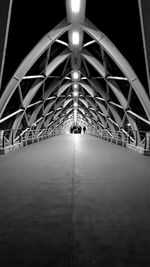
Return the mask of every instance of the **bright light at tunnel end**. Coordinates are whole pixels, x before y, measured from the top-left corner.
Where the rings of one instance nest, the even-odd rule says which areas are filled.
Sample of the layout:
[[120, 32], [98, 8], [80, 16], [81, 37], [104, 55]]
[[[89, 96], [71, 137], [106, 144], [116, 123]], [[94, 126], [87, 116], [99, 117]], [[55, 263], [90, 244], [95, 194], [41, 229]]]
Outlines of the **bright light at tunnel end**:
[[78, 84], [74, 84], [74, 89], [77, 89], [78, 88]]
[[74, 106], [75, 108], [78, 107], [78, 103], [76, 102], [74, 102]]
[[79, 73], [76, 71], [74, 71], [73, 74], [73, 79], [77, 80], [79, 77]]
[[73, 13], [77, 13], [81, 10], [80, 9], [81, 0], [71, 0], [71, 9]]
[[75, 45], [79, 45], [80, 38], [79, 33], [80, 32], [74, 31], [72, 33], [72, 44]]
[[73, 91], [73, 97], [78, 97], [78, 91]]

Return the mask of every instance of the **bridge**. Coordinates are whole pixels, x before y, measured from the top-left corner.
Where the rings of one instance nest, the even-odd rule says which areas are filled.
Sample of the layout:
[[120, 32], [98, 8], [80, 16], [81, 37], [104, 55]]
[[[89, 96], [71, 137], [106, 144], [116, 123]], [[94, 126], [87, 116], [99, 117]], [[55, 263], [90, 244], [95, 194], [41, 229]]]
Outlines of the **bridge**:
[[149, 169], [150, 159], [150, 108], [149, 87], [145, 87], [129, 62], [110, 39], [86, 17], [86, 0], [66, 0], [64, 4], [66, 9], [66, 17], [43, 37], [22, 61], [5, 87], [1, 87], [0, 110], [0, 239], [0, 263], [1, 267], [46, 266], [88, 266], [150, 266], [150, 224], [149, 201], [150, 173]]

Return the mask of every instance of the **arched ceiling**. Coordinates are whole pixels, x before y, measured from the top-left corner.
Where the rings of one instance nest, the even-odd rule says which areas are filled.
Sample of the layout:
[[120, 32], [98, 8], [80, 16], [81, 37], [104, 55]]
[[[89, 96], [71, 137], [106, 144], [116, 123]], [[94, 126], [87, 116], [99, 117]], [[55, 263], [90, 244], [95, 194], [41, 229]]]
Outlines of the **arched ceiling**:
[[[26, 57], [20, 65], [6, 87], [0, 101], [0, 127], [14, 129], [17, 135], [17, 129], [35, 128], [40, 129], [47, 128], [51, 131], [56, 128], [63, 132], [74, 124], [85, 125], [90, 132], [97, 131], [100, 133], [105, 129], [111, 131], [122, 130], [126, 133], [126, 125], [129, 123], [133, 131], [147, 130], [150, 126], [150, 104], [148, 96], [142, 84], [133, 69], [128, 62], [106, 35], [93, 25], [86, 17], [85, 10], [86, 0], [66, 0], [66, 18], [46, 34]], [[74, 2], [79, 2], [79, 11], [76, 5], [75, 10], [71, 9]]]

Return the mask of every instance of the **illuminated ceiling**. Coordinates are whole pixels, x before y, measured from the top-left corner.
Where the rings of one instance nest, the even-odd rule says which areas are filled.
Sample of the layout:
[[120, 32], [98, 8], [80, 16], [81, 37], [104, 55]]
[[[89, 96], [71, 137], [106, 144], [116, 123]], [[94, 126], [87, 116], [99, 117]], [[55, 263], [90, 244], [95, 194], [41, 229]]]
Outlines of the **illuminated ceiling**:
[[26, 57], [20, 65], [6, 87], [0, 101], [0, 124], [2, 129], [7, 128], [15, 130], [15, 135], [17, 135], [17, 129], [22, 129], [23, 132], [27, 128], [39, 130], [45, 128], [51, 131], [57, 128], [62, 132], [76, 124], [87, 127], [89, 132], [96, 131], [100, 133], [105, 129], [109, 131], [122, 131], [126, 132], [126, 125], [130, 125], [132, 131], [148, 130], [150, 125], [150, 109], [149, 100], [146, 92], [136, 74], [128, 62], [106, 35], [94, 26], [85, 16], [85, 12], [86, 0], [66, 0], [66, 18], [46, 34]]

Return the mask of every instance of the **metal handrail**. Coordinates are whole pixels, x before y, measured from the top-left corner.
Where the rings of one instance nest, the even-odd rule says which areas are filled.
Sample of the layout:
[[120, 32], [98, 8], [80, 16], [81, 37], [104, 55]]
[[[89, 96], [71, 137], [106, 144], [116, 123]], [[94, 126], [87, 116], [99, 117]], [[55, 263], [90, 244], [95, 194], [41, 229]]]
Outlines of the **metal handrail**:
[[125, 146], [128, 144], [128, 145], [132, 145], [136, 147], [141, 147], [141, 148], [150, 150], [150, 132], [148, 131], [136, 131], [130, 130], [126, 131], [123, 129], [122, 129], [118, 131], [113, 131], [110, 129], [104, 129], [103, 131], [99, 132], [95, 130], [96, 131], [92, 134], [94, 135], [105, 140], [109, 141]]
[[58, 129], [54, 129], [50, 131], [50, 129], [45, 129], [47, 128], [37, 130], [29, 129], [31, 128], [28, 128], [24, 129], [10, 129], [0, 130], [0, 148], [3, 149], [4, 149], [9, 146], [14, 146], [19, 144], [20, 145], [25, 146], [29, 144], [41, 141], [47, 138], [50, 138], [60, 134], [59, 130]]

